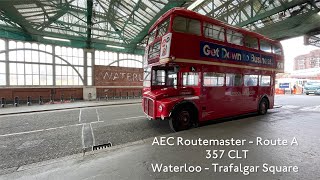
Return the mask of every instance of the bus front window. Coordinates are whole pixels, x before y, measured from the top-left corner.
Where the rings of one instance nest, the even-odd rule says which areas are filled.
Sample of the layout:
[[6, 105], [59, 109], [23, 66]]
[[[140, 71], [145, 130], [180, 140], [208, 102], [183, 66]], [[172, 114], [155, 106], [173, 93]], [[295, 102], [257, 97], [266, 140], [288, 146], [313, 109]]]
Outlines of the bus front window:
[[152, 72], [152, 85], [159, 86], [176, 87], [177, 85], [177, 72], [176, 72], [172, 69], [154, 69]]

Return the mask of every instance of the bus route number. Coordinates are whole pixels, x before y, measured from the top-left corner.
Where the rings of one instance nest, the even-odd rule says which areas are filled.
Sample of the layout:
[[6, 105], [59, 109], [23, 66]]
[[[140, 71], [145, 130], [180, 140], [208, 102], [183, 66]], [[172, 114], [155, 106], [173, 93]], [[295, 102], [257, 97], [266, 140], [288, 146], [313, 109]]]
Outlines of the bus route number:
[[226, 156], [231, 159], [246, 159], [248, 154], [249, 150], [228, 150], [230, 151], [222, 150], [206, 150], [206, 159], [220, 159]]

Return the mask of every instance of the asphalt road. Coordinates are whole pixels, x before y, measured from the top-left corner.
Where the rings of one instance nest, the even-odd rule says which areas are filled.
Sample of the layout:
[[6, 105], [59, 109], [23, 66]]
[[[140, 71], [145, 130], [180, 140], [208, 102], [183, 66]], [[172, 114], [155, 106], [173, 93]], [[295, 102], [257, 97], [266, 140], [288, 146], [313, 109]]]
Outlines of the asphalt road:
[[[134, 105], [118, 105], [114, 106], [68, 110], [28, 114], [0, 116], [0, 175], [12, 172], [23, 165], [29, 164], [62, 157], [78, 153], [82, 153], [83, 149], [90, 147], [111, 142], [114, 146], [147, 138], [172, 133], [170, 129], [167, 121], [148, 121], [142, 112], [140, 103]], [[267, 116], [275, 120], [286, 119], [285, 113], [294, 114], [305, 117], [312, 114], [315, 116], [320, 112], [320, 96], [292, 95], [280, 95], [276, 97], [275, 104], [280, 105], [282, 109], [271, 110], [270, 113], [275, 115]], [[276, 114], [281, 111], [282, 115], [277, 118]], [[248, 117], [255, 118], [259, 120], [260, 116]]]

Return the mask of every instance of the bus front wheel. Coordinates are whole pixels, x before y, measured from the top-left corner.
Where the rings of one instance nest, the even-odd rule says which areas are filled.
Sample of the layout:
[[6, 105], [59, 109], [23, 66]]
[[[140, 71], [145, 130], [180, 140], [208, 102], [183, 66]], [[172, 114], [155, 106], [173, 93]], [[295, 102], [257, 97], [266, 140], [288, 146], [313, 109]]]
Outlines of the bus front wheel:
[[180, 108], [182, 109], [177, 110], [169, 120], [169, 124], [171, 129], [176, 132], [186, 130], [192, 127], [191, 113], [185, 108]]
[[268, 101], [264, 98], [260, 101], [259, 106], [259, 108], [258, 113], [261, 115], [263, 115], [267, 113], [268, 107]]

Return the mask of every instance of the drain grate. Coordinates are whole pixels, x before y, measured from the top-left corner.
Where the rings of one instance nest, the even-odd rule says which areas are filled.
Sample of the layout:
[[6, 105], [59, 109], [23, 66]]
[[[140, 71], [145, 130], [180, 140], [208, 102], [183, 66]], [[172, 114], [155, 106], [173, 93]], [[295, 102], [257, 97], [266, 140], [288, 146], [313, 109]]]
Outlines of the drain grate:
[[105, 149], [109, 147], [112, 147], [112, 143], [111, 142], [107, 142], [109, 143], [94, 146], [93, 145], [93, 149], [92, 147], [93, 151], [98, 150]]

